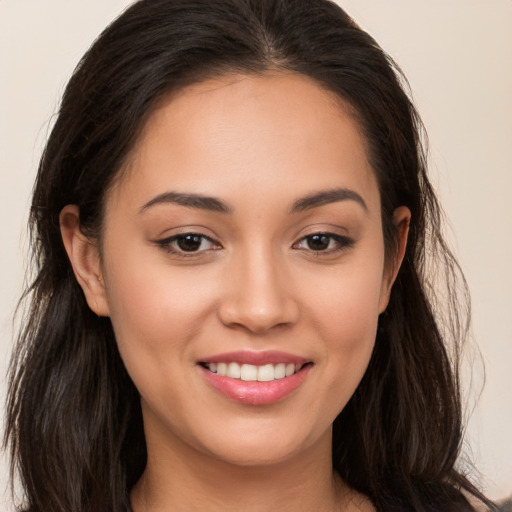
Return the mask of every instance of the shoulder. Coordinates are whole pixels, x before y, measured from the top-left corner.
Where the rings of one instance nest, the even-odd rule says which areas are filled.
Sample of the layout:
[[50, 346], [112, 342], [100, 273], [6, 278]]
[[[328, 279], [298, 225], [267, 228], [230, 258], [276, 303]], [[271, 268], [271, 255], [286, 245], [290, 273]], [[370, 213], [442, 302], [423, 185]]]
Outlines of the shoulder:
[[470, 506], [472, 511], [477, 512], [512, 512], [512, 498], [502, 502], [490, 505], [486, 504], [476, 497], [471, 495], [464, 495]]
[[512, 496], [511, 496], [506, 499], [497, 503], [496, 507], [494, 512], [512, 512]]

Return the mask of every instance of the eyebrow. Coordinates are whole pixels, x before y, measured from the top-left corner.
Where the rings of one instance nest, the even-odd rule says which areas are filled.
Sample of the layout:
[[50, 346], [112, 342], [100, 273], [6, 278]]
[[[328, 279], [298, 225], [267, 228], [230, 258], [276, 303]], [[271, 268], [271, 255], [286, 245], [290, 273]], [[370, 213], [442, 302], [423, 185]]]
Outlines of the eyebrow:
[[172, 203], [191, 208], [195, 208], [214, 212], [225, 213], [232, 213], [232, 208], [222, 201], [216, 198], [198, 194], [182, 193], [170, 191], [158, 195], [143, 205], [140, 209], [140, 214], [151, 207], [158, 204]]
[[321, 191], [308, 195], [295, 201], [290, 210], [290, 213], [295, 213], [304, 211], [332, 203], [343, 201], [354, 201], [360, 205], [366, 213], [368, 212], [368, 208], [362, 196], [353, 190], [345, 188], [338, 188], [329, 190]]
[[[140, 214], [155, 205], [169, 203], [187, 207], [228, 214], [233, 212], [232, 208], [220, 199], [214, 197], [206, 196], [200, 194], [184, 193], [170, 191], [158, 195], [143, 205], [139, 210]], [[301, 212], [332, 203], [350, 200], [357, 203], [367, 212], [368, 208], [364, 200], [361, 195], [351, 189], [343, 188], [337, 188], [313, 193], [300, 198], [294, 202], [289, 212], [291, 214]]]

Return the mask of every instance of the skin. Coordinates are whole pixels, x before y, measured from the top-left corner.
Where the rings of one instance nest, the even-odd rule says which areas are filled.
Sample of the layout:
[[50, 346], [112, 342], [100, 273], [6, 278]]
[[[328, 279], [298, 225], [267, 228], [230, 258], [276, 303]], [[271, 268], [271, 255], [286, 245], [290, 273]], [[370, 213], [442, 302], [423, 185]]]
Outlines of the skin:
[[[278, 73], [261, 76], [230, 76], [193, 85], [163, 101], [152, 114], [123, 171], [108, 196], [101, 245], [80, 233], [78, 207], [69, 204], [60, 215], [63, 239], [78, 280], [93, 311], [112, 319], [121, 356], [140, 394], [149, 456], [146, 471], [131, 495], [134, 511], [241, 510], [259, 512], [274, 510], [292, 511], [373, 510], [372, 505], [333, 474], [331, 459], [331, 424], [353, 394], [365, 371], [374, 345], [378, 316], [384, 310], [405, 249], [410, 212], [401, 206], [393, 216], [400, 237], [396, 260], [385, 260], [379, 191], [357, 123], [344, 103], [303, 75]], [[254, 351], [277, 350], [305, 358], [311, 365], [301, 385], [283, 399], [268, 405], [252, 405], [234, 401], [210, 386], [198, 362], [214, 355], [239, 350]], [[230, 212], [220, 212], [163, 201], [147, 204], [170, 191], [218, 198]], [[352, 196], [290, 212], [300, 198], [336, 189], [351, 190]], [[198, 250], [180, 254], [178, 242], [158, 243], [180, 233], [204, 234]], [[311, 235], [331, 232], [326, 249], [312, 250]]]

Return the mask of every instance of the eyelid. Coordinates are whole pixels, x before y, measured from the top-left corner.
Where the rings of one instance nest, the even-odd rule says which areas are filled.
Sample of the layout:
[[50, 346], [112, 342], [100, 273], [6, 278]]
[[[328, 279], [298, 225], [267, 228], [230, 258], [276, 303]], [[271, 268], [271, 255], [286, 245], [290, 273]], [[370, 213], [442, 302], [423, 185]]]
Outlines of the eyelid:
[[[152, 243], [156, 245], [163, 250], [176, 256], [185, 258], [205, 256], [205, 253], [209, 253], [223, 248], [221, 244], [213, 237], [204, 233], [204, 231], [196, 226], [179, 227], [179, 231], [171, 235], [152, 240]], [[318, 225], [311, 225], [306, 227], [301, 234], [292, 245], [292, 249], [299, 250], [317, 255], [326, 255], [333, 254], [348, 250], [354, 246], [356, 240], [347, 235], [332, 231], [332, 227], [342, 231], [340, 226], [331, 226], [327, 227], [324, 223], [324, 230]], [[308, 238], [321, 235], [330, 238], [328, 246], [334, 243], [336, 247], [328, 247], [324, 249], [315, 250], [315, 248], [304, 246], [308, 239]], [[195, 236], [201, 239], [200, 247], [196, 250], [188, 250], [176, 247], [175, 242], [188, 236]], [[205, 241], [209, 243], [207, 248], [201, 248]], [[306, 230], [310, 232], [303, 232]]]
[[[324, 254], [326, 255], [340, 252], [352, 248], [356, 241], [351, 237], [337, 233], [330, 232], [326, 230], [320, 230], [305, 234], [298, 239], [291, 247], [295, 249], [316, 254]], [[334, 248], [329, 248], [322, 250], [316, 250], [305, 247], [299, 247], [299, 244], [301, 244], [309, 238], [320, 235], [325, 236], [337, 242], [338, 246]]]
[[[179, 257], [184, 257], [188, 258], [193, 257], [198, 257], [209, 251], [218, 250], [222, 247], [216, 240], [209, 236], [196, 230], [185, 230], [178, 233], [159, 239], [152, 241], [163, 250]], [[188, 236], [196, 236], [209, 242], [214, 247], [193, 251], [186, 251], [172, 245], [181, 238], [184, 238]]]

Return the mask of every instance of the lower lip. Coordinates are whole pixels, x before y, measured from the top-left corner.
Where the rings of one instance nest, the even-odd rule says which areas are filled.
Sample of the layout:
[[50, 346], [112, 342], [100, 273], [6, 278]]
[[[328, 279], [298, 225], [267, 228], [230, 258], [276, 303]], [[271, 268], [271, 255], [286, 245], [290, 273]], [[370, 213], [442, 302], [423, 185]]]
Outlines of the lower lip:
[[308, 364], [291, 376], [267, 382], [251, 381], [245, 381], [216, 374], [201, 366], [199, 367], [210, 384], [217, 390], [232, 400], [249, 405], [268, 405], [276, 402], [284, 398], [300, 386], [306, 377], [312, 365]]

